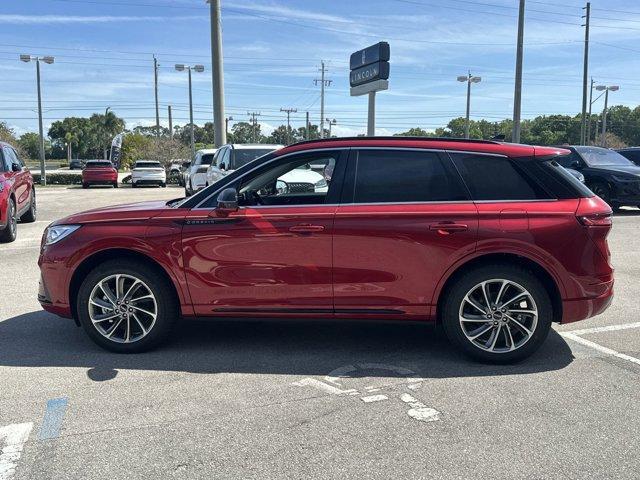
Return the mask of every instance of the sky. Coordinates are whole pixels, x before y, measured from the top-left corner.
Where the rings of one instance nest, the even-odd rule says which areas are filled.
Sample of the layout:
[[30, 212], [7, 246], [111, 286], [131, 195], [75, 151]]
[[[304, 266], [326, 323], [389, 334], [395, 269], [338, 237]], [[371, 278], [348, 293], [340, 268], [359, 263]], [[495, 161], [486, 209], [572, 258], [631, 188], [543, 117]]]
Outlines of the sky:
[[[353, 135], [366, 132], [367, 97], [349, 97], [348, 64], [350, 53], [383, 40], [391, 45], [390, 89], [377, 95], [377, 135], [393, 134], [417, 127], [432, 130], [466, 113], [466, 85], [455, 80], [469, 71], [483, 80], [472, 86], [471, 117], [477, 119], [497, 120], [512, 117], [518, 6], [518, 0], [222, 0], [223, 41], [226, 114], [235, 122], [248, 120], [248, 112], [256, 112], [264, 134], [287, 121], [280, 108], [297, 108], [291, 117], [293, 127], [304, 126], [307, 110], [314, 124], [320, 120], [320, 87], [313, 84], [323, 60], [332, 83], [326, 90], [325, 118], [335, 119], [334, 134]], [[87, 116], [109, 108], [126, 121], [127, 128], [155, 124], [153, 77], [153, 54], [159, 61], [159, 92], [161, 124], [168, 126], [167, 106], [172, 105], [174, 125], [188, 122], [188, 88], [186, 72], [175, 71], [174, 64], [204, 64], [205, 73], [193, 73], [193, 96], [195, 124], [212, 121], [211, 68], [209, 6], [202, 0], [0, 0], [0, 121], [5, 121], [19, 133], [37, 130], [35, 64], [19, 62], [18, 54], [53, 55], [56, 63], [41, 65], [45, 130], [53, 121], [69, 116]], [[522, 118], [548, 114], [577, 114], [581, 111], [584, 40], [583, 2], [575, 0], [526, 1]], [[640, 105], [640, 1], [592, 0], [590, 72], [598, 84], [621, 86], [619, 92], [611, 93], [610, 104]], [[602, 98], [593, 105], [594, 112], [603, 109]]]

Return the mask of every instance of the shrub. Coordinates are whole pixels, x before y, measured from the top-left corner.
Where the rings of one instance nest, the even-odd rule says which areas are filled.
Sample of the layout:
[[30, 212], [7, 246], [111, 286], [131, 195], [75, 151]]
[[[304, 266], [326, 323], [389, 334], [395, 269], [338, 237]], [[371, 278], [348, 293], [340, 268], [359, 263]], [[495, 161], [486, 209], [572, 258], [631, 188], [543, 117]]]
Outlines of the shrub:
[[[82, 176], [77, 174], [67, 173], [50, 173], [46, 175], [47, 185], [80, 185], [82, 182]], [[41, 175], [38, 173], [32, 173], [34, 183], [38, 184], [40, 183]]]

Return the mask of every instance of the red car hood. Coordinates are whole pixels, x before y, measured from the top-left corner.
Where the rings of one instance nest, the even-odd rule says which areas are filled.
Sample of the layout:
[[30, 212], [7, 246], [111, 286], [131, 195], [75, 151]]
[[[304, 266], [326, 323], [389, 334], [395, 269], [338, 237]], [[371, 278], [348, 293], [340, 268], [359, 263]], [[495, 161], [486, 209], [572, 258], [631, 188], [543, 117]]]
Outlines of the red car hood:
[[90, 210], [71, 215], [55, 222], [55, 224], [79, 224], [120, 221], [140, 220], [144, 220], [152, 218], [164, 211], [171, 208], [167, 206], [165, 201], [150, 201], [105, 207]]

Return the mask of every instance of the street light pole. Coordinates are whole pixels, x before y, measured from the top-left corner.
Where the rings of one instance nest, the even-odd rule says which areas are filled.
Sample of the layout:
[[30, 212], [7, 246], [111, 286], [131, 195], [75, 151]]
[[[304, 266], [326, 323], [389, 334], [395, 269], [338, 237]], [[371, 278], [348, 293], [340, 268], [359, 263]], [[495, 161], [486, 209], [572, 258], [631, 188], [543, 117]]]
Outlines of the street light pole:
[[39, 129], [39, 149], [40, 163], [41, 177], [40, 182], [42, 186], [46, 185], [45, 155], [44, 136], [42, 110], [41, 79], [40, 70], [40, 62], [41, 60], [48, 64], [54, 64], [54, 57], [50, 56], [39, 57], [26, 54], [22, 54], [19, 58], [23, 62], [27, 63], [31, 61], [36, 61], [37, 96]]
[[192, 76], [191, 71], [193, 70], [201, 74], [204, 70], [204, 65], [199, 65], [189, 66], [182, 64], [175, 64], [175, 71], [182, 71], [187, 70], [188, 74], [189, 98], [189, 107], [190, 129], [190, 142], [192, 158], [196, 157], [195, 156], [194, 127], [193, 112], [192, 89]]
[[329, 138], [332, 138], [332, 127], [333, 125], [337, 125], [337, 121], [334, 117], [334, 119], [331, 119], [327, 118], [326, 120], [329, 126], [329, 133], [328, 131]]
[[607, 120], [608, 100], [608, 96], [610, 91], [614, 92], [619, 90], [619, 86], [608, 86], [600, 85], [596, 87], [596, 90], [605, 92], [604, 110], [602, 116], [602, 122], [601, 145], [602, 147], [606, 147], [606, 142], [607, 142], [606, 138]]
[[524, 38], [525, 1], [526, 0], [520, 0], [519, 10], [518, 25], [516, 60], [515, 85], [514, 94], [513, 128], [512, 135], [512, 142], [516, 143], [520, 143], [521, 125], [521, 113], [522, 91], [523, 48]]
[[466, 114], [465, 131], [465, 138], [468, 139], [470, 138], [470, 109], [471, 87], [471, 83], [477, 83], [481, 82], [481, 77], [472, 76], [469, 70], [468, 76], [460, 76], [456, 78], [460, 82], [466, 82], [467, 84]]

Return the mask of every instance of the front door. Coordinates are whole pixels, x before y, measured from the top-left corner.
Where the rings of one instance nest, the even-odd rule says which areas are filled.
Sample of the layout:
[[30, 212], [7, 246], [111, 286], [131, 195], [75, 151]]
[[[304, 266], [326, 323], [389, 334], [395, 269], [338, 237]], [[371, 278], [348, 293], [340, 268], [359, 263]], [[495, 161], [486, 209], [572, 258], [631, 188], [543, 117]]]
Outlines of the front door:
[[323, 162], [328, 166], [342, 161], [340, 151], [326, 151], [320, 153], [290, 156], [276, 160], [234, 181], [233, 187], [238, 189], [240, 209], [226, 218], [217, 217], [214, 210], [215, 202], [204, 208], [193, 209], [188, 215], [183, 230], [183, 253], [185, 273], [196, 315], [205, 316], [218, 316], [253, 313], [258, 316], [321, 314], [333, 314], [332, 267], [332, 240], [335, 205], [341, 184], [310, 168], [309, 164]]
[[448, 158], [436, 152], [420, 150], [361, 149], [352, 151], [346, 177], [353, 180], [345, 183], [342, 205], [337, 210], [334, 225], [334, 289], [336, 313], [346, 315], [428, 318], [432, 312], [434, 291], [439, 281], [450, 266], [475, 250], [478, 225], [477, 210]]

